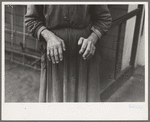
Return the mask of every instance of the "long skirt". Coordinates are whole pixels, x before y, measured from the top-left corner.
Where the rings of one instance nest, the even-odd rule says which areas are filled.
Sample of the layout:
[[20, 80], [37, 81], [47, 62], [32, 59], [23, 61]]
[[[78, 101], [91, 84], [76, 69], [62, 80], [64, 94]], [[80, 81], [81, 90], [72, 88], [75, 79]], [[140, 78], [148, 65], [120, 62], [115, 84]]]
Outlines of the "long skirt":
[[66, 48], [66, 51], [63, 52], [63, 61], [59, 62], [58, 64], [54, 64], [50, 61], [47, 59], [46, 52], [46, 47], [43, 53], [41, 55], [41, 72], [40, 85], [39, 98], [39, 102], [99, 102], [100, 100], [100, 73], [101, 71], [100, 66], [101, 62], [99, 42], [100, 40], [97, 41], [96, 46], [96, 50], [94, 55], [91, 59], [85, 60], [83, 59], [82, 54], [78, 54], [80, 49], [82, 47], [78, 45], [78, 41], [80, 37], [88, 38], [91, 33], [91, 26], [90, 26], [80, 29], [67, 28], [57, 29], [52, 29], [51, 31], [57, 36], [64, 40]]

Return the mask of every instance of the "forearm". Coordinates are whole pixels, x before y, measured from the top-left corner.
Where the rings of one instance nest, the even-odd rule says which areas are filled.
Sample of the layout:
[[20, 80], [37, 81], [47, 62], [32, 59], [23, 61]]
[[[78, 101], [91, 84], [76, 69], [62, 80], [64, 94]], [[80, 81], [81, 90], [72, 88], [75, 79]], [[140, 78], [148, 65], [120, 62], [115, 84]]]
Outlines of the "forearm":
[[100, 32], [102, 36], [103, 35], [106, 34], [106, 33], [109, 29], [111, 26], [112, 20], [111, 15], [107, 6], [108, 5], [102, 5], [98, 6], [100, 5], [94, 5], [96, 6], [92, 6], [91, 12], [91, 16], [93, 24], [92, 28], [90, 29], [98, 35], [101, 35], [99, 34]]
[[25, 24], [28, 29], [28, 31], [31, 35], [32, 33], [32, 36], [38, 39], [39, 41], [40, 39], [40, 32], [47, 27], [45, 27], [45, 22], [44, 18], [45, 20], [43, 13], [43, 6], [41, 5], [27, 5], [27, 11], [25, 17], [25, 21], [24, 19]]

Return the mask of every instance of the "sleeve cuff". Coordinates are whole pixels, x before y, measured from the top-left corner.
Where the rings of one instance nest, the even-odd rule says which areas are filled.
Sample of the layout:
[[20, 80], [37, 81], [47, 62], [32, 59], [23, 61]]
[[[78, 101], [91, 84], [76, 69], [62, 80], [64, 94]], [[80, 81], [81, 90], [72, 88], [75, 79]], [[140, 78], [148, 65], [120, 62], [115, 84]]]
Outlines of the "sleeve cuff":
[[93, 25], [91, 29], [96, 35], [97, 35], [99, 39], [102, 37], [102, 33], [98, 30], [96, 28], [95, 29]]
[[38, 29], [37, 34], [37, 39], [40, 40], [41, 32], [47, 28], [44, 26], [42, 26]]

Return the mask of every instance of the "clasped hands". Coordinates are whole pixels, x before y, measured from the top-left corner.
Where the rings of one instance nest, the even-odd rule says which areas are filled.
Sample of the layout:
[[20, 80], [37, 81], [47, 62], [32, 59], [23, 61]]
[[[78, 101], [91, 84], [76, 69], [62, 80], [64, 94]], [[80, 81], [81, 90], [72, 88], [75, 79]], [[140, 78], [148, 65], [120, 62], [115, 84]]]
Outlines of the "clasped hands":
[[[42, 31], [41, 34], [47, 42], [47, 57], [50, 62], [51, 60], [53, 64], [58, 63], [63, 60], [63, 51], [66, 51], [66, 49], [64, 41], [60, 38], [50, 31], [46, 29]], [[94, 54], [96, 49], [95, 45], [98, 39], [97, 35], [95, 33], [91, 33], [91, 35], [87, 38], [80, 37], [79, 42], [78, 40], [78, 45], [81, 45], [81, 49], [79, 51], [79, 55], [80, 53], [85, 60], [86, 60], [91, 58]]]

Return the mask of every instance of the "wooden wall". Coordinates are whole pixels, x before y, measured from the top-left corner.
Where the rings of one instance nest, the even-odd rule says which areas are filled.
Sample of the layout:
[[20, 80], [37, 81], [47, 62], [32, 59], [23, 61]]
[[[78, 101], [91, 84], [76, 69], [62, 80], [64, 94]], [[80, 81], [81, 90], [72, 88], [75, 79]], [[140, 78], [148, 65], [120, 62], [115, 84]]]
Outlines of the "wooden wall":
[[28, 31], [26, 27], [25, 28], [24, 20], [24, 16], [26, 12], [26, 6], [24, 5], [14, 5], [12, 6], [5, 6], [5, 37], [6, 59], [10, 59], [15, 62], [19, 62], [22, 64], [28, 65], [32, 67], [40, 69], [40, 60], [36, 65], [32, 66], [31, 65], [32, 63], [38, 59], [33, 58], [29, 56], [24, 55], [11, 51], [13, 50], [27, 54], [29, 54], [40, 57], [40, 52], [37, 47], [38, 45], [37, 41], [30, 35], [29, 36]]

